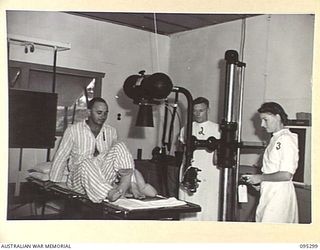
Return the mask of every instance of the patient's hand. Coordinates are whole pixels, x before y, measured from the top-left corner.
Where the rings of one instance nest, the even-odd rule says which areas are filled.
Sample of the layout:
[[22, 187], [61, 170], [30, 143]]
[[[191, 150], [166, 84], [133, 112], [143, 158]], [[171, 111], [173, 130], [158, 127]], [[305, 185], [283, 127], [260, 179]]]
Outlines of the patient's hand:
[[123, 196], [123, 190], [118, 187], [115, 187], [111, 189], [108, 193], [108, 197], [107, 197], [109, 201], [113, 202], [117, 200], [121, 197]]
[[129, 170], [119, 171], [120, 176], [120, 180], [118, 184], [117, 185], [118, 190], [120, 189], [122, 192], [122, 194], [125, 194], [129, 188], [131, 184], [132, 169], [127, 169]]
[[128, 175], [132, 175], [133, 173], [133, 169], [119, 169], [118, 174], [119, 172], [120, 177], [122, 177]]

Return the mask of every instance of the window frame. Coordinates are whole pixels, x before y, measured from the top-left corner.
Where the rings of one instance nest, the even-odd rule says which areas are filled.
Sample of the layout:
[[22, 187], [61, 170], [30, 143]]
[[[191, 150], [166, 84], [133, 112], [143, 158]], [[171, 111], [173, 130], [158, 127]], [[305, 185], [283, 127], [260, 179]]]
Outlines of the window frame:
[[[31, 70], [49, 73], [53, 73], [53, 66], [41, 64], [32, 63], [28, 62], [12, 60], [9, 60], [8, 71], [10, 67], [17, 67], [21, 69], [20, 78], [18, 89], [30, 90], [29, 75]], [[105, 73], [99, 72], [82, 70], [70, 68], [62, 67], [56, 67], [56, 74], [63, 74], [73, 76], [91, 78], [95, 79], [94, 92], [94, 97], [101, 97], [102, 82], [102, 78], [105, 78]], [[56, 131], [56, 136], [62, 136], [61, 132]], [[13, 89], [18, 88], [14, 86], [8, 86]]]

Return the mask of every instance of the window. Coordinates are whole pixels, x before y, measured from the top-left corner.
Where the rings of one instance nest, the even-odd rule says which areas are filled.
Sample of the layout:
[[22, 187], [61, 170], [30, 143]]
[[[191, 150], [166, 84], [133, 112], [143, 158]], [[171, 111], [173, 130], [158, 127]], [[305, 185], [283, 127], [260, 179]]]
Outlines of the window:
[[82, 120], [86, 118], [87, 114], [87, 102], [91, 100], [94, 96], [94, 93], [95, 79], [92, 79], [90, 83], [82, 90], [80, 96], [76, 98], [74, 102], [67, 104], [66, 102], [63, 106], [62, 104], [57, 106], [57, 110], [56, 133], [60, 134], [64, 132], [68, 125], [73, 124]]
[[[54, 89], [58, 96], [56, 124], [56, 136], [62, 135], [68, 125], [72, 124], [85, 118], [87, 113], [86, 109], [87, 105], [87, 102], [96, 96], [101, 96], [101, 83], [104, 73], [94, 72], [73, 69], [58, 67], [56, 69], [56, 76]], [[9, 61], [9, 84], [10, 88], [28, 90], [40, 92], [53, 92], [53, 67], [51, 66], [15, 61]]]

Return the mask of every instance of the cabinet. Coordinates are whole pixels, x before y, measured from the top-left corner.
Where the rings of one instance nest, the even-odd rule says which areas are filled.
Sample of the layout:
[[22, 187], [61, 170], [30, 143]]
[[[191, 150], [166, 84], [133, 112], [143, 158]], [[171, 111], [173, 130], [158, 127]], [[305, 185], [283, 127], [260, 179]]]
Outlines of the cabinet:
[[179, 168], [175, 162], [174, 157], [173, 159], [165, 162], [148, 160], [135, 160], [135, 165], [136, 169], [140, 171], [144, 178], [146, 182], [152, 185], [157, 190], [159, 194], [169, 197], [174, 197], [178, 198], [179, 174]]

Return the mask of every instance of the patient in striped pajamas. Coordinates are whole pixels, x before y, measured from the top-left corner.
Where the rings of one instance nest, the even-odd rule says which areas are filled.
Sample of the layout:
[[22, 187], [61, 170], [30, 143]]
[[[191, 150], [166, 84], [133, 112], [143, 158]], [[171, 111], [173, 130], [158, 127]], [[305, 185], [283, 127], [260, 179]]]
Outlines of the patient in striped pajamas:
[[[67, 186], [74, 191], [87, 195], [90, 200], [97, 203], [101, 202], [105, 199], [115, 200], [125, 195], [132, 187], [132, 182], [136, 182], [136, 177], [133, 158], [126, 145], [122, 142], [118, 142], [117, 137], [116, 129], [105, 123], [108, 113], [108, 106], [105, 100], [96, 96], [88, 104], [88, 119], [70, 126], [66, 130], [64, 134], [59, 147], [55, 155], [49, 177], [51, 182], [61, 182], [65, 170], [67, 169], [69, 173], [67, 180]], [[115, 181], [120, 174], [120, 182], [115, 185]]]

